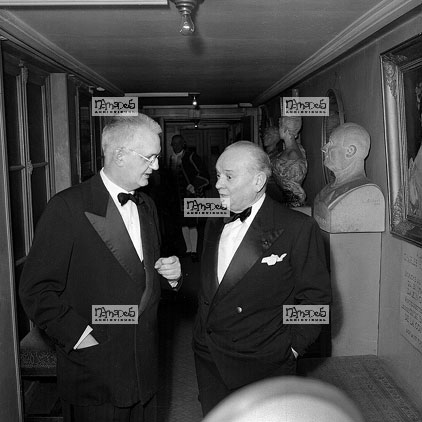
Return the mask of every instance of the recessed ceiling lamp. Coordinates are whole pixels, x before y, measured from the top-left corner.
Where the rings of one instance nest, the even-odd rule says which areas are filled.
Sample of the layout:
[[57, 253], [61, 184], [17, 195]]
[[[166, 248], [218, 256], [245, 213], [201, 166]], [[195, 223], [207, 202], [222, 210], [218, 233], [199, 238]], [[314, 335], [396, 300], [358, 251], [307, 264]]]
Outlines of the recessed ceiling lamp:
[[195, 27], [191, 17], [191, 12], [196, 6], [198, 0], [172, 0], [181, 15], [181, 22], [179, 32], [183, 35], [191, 35], [195, 31]]

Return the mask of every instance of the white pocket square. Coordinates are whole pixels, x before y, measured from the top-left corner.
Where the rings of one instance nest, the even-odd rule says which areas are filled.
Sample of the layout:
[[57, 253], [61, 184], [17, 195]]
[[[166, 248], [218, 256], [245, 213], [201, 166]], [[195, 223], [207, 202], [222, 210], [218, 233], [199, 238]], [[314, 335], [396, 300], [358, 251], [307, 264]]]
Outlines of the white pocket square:
[[262, 259], [261, 263], [265, 263], [270, 266], [274, 265], [278, 262], [281, 262], [287, 255], [287, 253], [285, 253], [279, 256], [274, 254], [270, 255], [272, 256], [265, 257]]

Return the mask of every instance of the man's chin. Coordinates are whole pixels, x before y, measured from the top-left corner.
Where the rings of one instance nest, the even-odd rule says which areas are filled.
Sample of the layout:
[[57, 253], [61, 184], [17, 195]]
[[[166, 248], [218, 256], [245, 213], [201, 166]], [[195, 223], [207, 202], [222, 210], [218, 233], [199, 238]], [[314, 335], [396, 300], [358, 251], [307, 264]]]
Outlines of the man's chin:
[[220, 194], [220, 200], [222, 205], [229, 209], [230, 209], [230, 198], [227, 196], [221, 196]]

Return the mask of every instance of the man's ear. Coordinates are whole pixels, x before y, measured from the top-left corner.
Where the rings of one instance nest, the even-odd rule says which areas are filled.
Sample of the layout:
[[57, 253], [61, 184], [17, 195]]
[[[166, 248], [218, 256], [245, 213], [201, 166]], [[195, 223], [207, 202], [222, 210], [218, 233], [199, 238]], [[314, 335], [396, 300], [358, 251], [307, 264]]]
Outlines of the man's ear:
[[254, 184], [256, 192], [260, 192], [263, 188], [264, 187], [267, 180], [267, 177], [265, 173], [263, 172], [259, 172], [255, 175]]
[[121, 148], [118, 148], [113, 151], [113, 162], [118, 166], [123, 166], [124, 154]]
[[351, 158], [355, 155], [357, 151], [357, 147], [356, 146], [352, 144], [353, 145], [349, 145], [346, 149], [346, 158]]

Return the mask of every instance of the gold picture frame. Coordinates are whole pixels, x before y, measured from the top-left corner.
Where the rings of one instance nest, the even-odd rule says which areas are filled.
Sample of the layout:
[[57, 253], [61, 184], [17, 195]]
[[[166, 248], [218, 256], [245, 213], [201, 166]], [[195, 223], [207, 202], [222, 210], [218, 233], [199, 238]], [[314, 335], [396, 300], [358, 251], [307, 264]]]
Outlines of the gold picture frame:
[[384, 118], [387, 160], [390, 218], [390, 230], [392, 234], [397, 236], [420, 247], [422, 246], [422, 95], [422, 35], [419, 35], [389, 50], [381, 55], [383, 94]]

